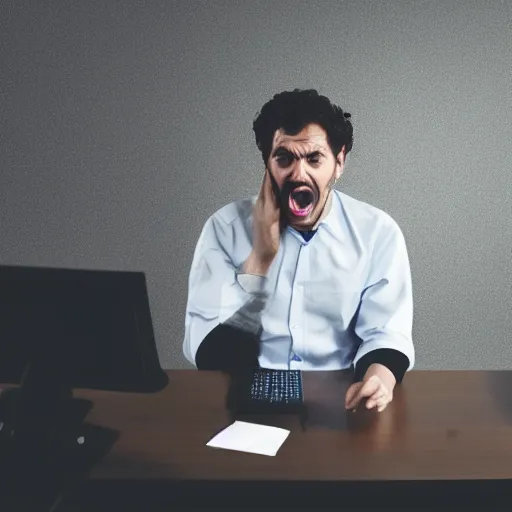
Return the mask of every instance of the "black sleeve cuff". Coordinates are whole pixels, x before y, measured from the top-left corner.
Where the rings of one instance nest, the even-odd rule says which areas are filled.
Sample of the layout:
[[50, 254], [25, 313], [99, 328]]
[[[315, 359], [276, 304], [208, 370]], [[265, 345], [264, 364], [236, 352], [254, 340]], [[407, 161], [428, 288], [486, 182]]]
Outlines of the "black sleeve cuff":
[[409, 359], [406, 355], [399, 351], [394, 349], [383, 348], [374, 350], [363, 356], [358, 362], [355, 368], [355, 381], [358, 382], [363, 380], [364, 376], [370, 365], [377, 363], [387, 367], [393, 374], [396, 380], [397, 384], [401, 383], [410, 363]]
[[207, 335], [198, 348], [195, 359], [196, 365], [199, 370], [204, 370], [223, 371], [231, 374], [242, 371], [259, 367], [258, 359], [260, 347], [259, 342], [259, 337], [246, 332], [229, 325], [220, 324]]

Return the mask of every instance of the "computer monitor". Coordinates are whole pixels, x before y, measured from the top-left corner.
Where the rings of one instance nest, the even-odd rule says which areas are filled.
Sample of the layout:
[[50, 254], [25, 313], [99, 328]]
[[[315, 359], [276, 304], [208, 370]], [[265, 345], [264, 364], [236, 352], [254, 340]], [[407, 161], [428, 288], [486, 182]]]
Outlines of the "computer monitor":
[[29, 363], [41, 361], [53, 368], [63, 367], [72, 387], [120, 391], [149, 392], [161, 390], [167, 383], [166, 375], [159, 364], [154, 335], [144, 272], [88, 270], [0, 265], [0, 383], [20, 383]]
[[160, 364], [155, 342], [144, 272], [74, 269], [0, 265], [0, 384], [19, 384], [14, 405], [6, 402], [6, 392], [2, 393], [3, 412], [0, 409], [0, 422], [17, 412], [19, 424], [21, 417], [50, 417], [53, 413], [70, 414], [72, 388], [88, 388], [105, 390], [148, 393], [163, 389], [169, 381]]
[[54, 503], [66, 488], [73, 485], [110, 451], [120, 433], [105, 426], [91, 424], [86, 421], [87, 414], [94, 405], [91, 400], [73, 397], [73, 388], [89, 388], [102, 390], [150, 393], [163, 389], [169, 381], [159, 362], [154, 336], [145, 277], [143, 272], [83, 270], [0, 265], [0, 424], [0, 495], [17, 503], [30, 495], [35, 503]]

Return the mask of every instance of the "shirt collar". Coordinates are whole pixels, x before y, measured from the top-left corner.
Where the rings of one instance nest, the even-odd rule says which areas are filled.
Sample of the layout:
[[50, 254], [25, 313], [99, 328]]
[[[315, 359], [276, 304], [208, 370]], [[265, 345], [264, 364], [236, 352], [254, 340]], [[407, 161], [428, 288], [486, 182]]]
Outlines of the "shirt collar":
[[342, 236], [343, 232], [343, 220], [344, 214], [340, 195], [338, 191], [332, 189], [330, 193], [321, 217], [315, 226], [315, 229], [325, 228], [338, 238]]
[[321, 224], [326, 222], [332, 211], [332, 205], [333, 191], [331, 190], [328, 195], [325, 205], [319, 219], [318, 220], [313, 227], [312, 231], [314, 231], [318, 229], [318, 228]]
[[304, 238], [301, 234], [290, 227], [287, 228], [295, 233], [302, 243], [306, 244], [313, 240], [319, 234], [316, 232], [325, 230], [331, 233], [335, 239], [341, 241], [344, 236], [343, 221], [344, 223], [344, 210], [341, 201], [340, 193], [333, 189], [330, 192], [323, 211], [319, 219], [310, 232], [315, 232], [315, 236]]

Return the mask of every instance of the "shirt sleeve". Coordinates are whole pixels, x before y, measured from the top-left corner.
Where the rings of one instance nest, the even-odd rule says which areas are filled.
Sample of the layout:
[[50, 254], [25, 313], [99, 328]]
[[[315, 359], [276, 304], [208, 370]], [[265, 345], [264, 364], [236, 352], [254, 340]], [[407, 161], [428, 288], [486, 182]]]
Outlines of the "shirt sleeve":
[[261, 323], [261, 312], [265, 307], [268, 294], [266, 289], [267, 281], [265, 277], [241, 273], [241, 268], [236, 268], [223, 247], [227, 234], [227, 227], [219, 220], [211, 217], [206, 223], [200, 235], [194, 254], [189, 277], [187, 303], [185, 317], [185, 335], [183, 345], [184, 356], [197, 367], [197, 352], [203, 341], [208, 340], [208, 350], [201, 351], [211, 359], [215, 353], [217, 361], [223, 353], [228, 358], [229, 348], [241, 343], [243, 350], [243, 339], [250, 336], [251, 340], [258, 334]]
[[407, 249], [402, 232], [395, 222], [391, 220], [387, 227], [377, 239], [372, 257], [368, 281], [362, 294], [361, 302], [355, 326], [355, 332], [362, 341], [354, 359], [356, 374], [362, 374], [363, 366], [367, 368], [369, 364], [378, 362], [388, 367], [395, 375], [397, 382], [401, 381], [404, 373], [414, 366], [415, 352], [412, 339], [413, 305], [411, 273]]

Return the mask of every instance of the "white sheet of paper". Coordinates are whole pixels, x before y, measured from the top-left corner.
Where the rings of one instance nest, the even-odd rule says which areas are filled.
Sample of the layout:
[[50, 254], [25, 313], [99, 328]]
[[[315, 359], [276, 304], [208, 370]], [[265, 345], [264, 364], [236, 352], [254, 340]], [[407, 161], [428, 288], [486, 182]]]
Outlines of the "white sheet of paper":
[[275, 456], [277, 452], [288, 436], [291, 431], [280, 428], [240, 421], [236, 421], [214, 437], [207, 443], [207, 446], [270, 456]]

